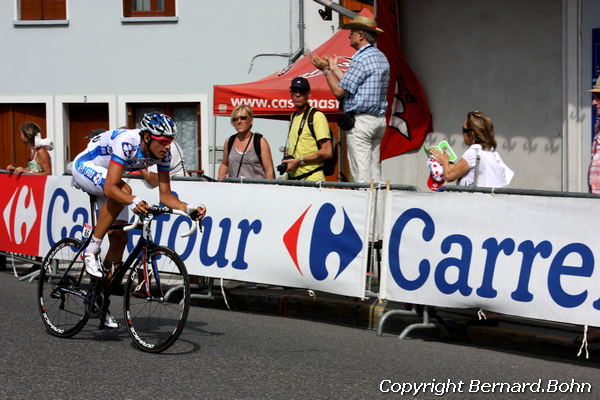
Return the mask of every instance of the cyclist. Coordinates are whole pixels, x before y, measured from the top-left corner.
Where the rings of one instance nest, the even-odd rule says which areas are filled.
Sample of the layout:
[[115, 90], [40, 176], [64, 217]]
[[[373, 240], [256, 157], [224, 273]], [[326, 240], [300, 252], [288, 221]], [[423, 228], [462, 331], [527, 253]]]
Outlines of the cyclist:
[[[83, 152], [76, 156], [72, 169], [73, 179], [76, 185], [87, 193], [98, 196], [99, 214], [95, 230], [88, 246], [83, 252], [83, 256], [86, 272], [95, 277], [102, 278], [103, 270], [99, 259], [100, 247], [104, 237], [115, 220], [128, 220], [128, 209], [136, 213], [146, 213], [149, 209], [147, 202], [133, 194], [130, 186], [121, 179], [124, 172], [146, 168], [151, 165], [157, 165], [159, 186], [160, 201], [168, 207], [191, 213], [197, 210], [196, 220], [201, 220], [206, 212], [204, 207], [191, 205], [179, 200], [171, 191], [169, 172], [171, 158], [170, 147], [176, 131], [176, 124], [169, 116], [155, 112], [145, 114], [142, 120], [140, 129], [119, 129], [105, 132], [94, 137]], [[113, 261], [121, 258], [127, 242], [127, 234], [121, 230], [113, 231], [119, 236], [117, 240], [111, 240], [107, 257]], [[107, 311], [104, 323], [108, 328], [118, 328], [118, 324]]]

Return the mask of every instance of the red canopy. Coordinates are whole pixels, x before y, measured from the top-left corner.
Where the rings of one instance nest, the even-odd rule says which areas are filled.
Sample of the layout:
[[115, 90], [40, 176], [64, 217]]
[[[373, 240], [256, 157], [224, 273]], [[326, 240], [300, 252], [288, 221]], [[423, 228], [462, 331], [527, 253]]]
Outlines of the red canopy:
[[[290, 82], [294, 77], [303, 76], [309, 80], [311, 87], [310, 105], [318, 108], [326, 114], [341, 113], [339, 109], [339, 103], [332, 94], [323, 74], [312, 65], [309, 56], [304, 56], [295, 63], [276, 73], [254, 82], [235, 85], [214, 85], [213, 111], [214, 115], [229, 115], [236, 106], [246, 104], [252, 108], [255, 115], [287, 119], [294, 110], [289, 93]], [[333, 54], [339, 56], [339, 63], [342, 70], [346, 71], [356, 50], [351, 47], [348, 37], [349, 31], [340, 30], [313, 52], [320, 57], [329, 56]]]

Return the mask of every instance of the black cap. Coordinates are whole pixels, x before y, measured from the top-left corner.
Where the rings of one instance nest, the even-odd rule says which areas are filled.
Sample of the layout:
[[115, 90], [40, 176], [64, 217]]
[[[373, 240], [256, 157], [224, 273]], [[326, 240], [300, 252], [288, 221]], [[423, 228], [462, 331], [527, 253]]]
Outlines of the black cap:
[[292, 79], [292, 84], [291, 82], [290, 90], [297, 92], [304, 93], [310, 91], [310, 85], [307, 79], [303, 77], [296, 77]]

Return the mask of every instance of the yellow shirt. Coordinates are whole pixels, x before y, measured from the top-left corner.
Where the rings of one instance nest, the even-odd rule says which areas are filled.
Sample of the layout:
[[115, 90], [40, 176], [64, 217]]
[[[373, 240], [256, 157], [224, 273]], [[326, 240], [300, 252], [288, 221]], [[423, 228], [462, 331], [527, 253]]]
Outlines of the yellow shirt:
[[[313, 118], [313, 124], [316, 140], [313, 137], [309, 129], [308, 118], [305, 123], [298, 142], [298, 132], [304, 113], [295, 116], [292, 122], [290, 130], [288, 134], [288, 153], [295, 158], [302, 158], [318, 152], [317, 141], [324, 139], [330, 139], [329, 127], [327, 119], [321, 111], [315, 111]], [[299, 176], [323, 165], [322, 161], [318, 163], [312, 163], [300, 166], [294, 171], [288, 174], [292, 177]], [[318, 181], [325, 180], [325, 176], [322, 169], [301, 180], [308, 181]], [[309, 111], [308, 106], [305, 112]]]

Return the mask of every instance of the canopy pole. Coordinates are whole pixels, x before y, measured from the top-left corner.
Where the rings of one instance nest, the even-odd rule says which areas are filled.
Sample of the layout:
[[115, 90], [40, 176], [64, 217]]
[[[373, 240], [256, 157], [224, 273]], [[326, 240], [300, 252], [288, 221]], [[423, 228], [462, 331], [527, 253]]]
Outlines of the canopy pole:
[[352, 19], [354, 19], [358, 14], [336, 3], [335, 3], [331, 0], [312, 0], [320, 4], [330, 8], [338, 13], [343, 15]]
[[213, 129], [213, 149], [212, 160], [213, 158], [212, 167], [212, 172], [211, 170], [212, 175], [215, 179], [217, 178], [216, 171], [216, 163], [217, 141], [217, 115], [213, 115], [214, 120]]

